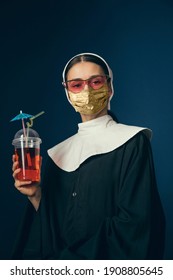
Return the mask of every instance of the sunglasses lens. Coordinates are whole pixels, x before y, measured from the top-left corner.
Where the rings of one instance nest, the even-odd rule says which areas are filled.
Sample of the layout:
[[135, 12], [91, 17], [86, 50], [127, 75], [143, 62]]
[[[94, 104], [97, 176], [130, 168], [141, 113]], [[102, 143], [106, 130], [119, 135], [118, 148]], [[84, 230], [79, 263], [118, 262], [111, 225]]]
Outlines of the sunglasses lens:
[[84, 87], [84, 81], [80, 80], [73, 80], [68, 82], [67, 81], [68, 90], [72, 92], [77, 93], [81, 91]]
[[94, 77], [89, 80], [89, 86], [93, 88], [94, 89], [98, 89], [102, 87], [106, 81], [106, 77], [104, 76], [96, 76], [98, 77]]

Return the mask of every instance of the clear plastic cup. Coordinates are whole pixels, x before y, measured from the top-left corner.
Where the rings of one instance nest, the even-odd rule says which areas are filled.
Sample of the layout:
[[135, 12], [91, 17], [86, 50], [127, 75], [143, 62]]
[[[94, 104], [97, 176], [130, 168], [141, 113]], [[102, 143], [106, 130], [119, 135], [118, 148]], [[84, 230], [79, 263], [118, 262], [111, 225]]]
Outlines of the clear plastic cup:
[[25, 135], [24, 137], [23, 129], [20, 130], [16, 133], [12, 142], [12, 145], [14, 145], [15, 153], [15, 158], [18, 162], [18, 168], [21, 168], [21, 170], [17, 175], [17, 179], [23, 181], [41, 182], [40, 181], [40, 173], [41, 175], [40, 168], [40, 145], [42, 142], [40, 138], [38, 133], [34, 130], [30, 128], [27, 134], [27, 138]]

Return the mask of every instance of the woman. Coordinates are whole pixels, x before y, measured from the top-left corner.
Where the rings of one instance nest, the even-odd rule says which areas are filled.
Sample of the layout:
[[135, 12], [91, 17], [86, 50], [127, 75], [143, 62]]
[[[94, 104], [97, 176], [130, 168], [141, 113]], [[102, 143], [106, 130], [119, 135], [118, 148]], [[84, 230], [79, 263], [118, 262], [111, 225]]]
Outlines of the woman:
[[21, 170], [17, 168], [17, 162], [13, 163], [13, 176], [15, 180], [15, 187], [21, 192], [28, 196], [30, 201], [21, 226], [20, 234], [15, 247], [12, 258], [17, 259], [159, 259], [163, 258], [165, 223], [164, 214], [157, 189], [150, 143], [151, 133], [150, 129], [119, 124], [108, 114], [110, 107], [110, 100], [113, 95], [112, 73], [106, 61], [98, 55], [90, 53], [84, 53], [75, 56], [67, 63], [63, 72], [63, 82], [68, 100], [81, 117], [82, 121], [78, 126], [78, 133], [52, 148], [48, 152], [48, 159], [41, 186], [32, 185], [30, 181], [24, 182], [16, 180], [16, 175]]

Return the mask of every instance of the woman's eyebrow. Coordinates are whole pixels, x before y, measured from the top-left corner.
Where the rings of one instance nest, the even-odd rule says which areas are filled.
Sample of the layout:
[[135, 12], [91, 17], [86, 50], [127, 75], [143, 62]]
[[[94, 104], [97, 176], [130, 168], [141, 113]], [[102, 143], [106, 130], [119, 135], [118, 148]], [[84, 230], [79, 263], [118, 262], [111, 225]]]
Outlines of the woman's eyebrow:
[[78, 78], [74, 78], [66, 81], [70, 81], [81, 80], [86, 80], [99, 76], [105, 76], [102, 74], [96, 74], [94, 75], [93, 75], [86, 79]]

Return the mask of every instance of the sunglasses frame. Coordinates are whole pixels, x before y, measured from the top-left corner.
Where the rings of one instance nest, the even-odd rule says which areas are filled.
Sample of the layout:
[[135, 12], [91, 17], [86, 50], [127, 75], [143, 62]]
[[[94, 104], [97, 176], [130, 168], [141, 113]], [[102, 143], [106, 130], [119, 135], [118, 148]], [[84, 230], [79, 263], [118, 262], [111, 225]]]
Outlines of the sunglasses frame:
[[[99, 77], [106, 78], [103, 84], [106, 82], [110, 81], [111, 77], [110, 79], [110, 76], [106, 75], [94, 75], [96, 76], [92, 76], [89, 78], [84, 80], [82, 79], [77, 78], [77, 79], [68, 80], [64, 82], [62, 82], [62, 84], [68, 91], [68, 82], [75, 81], [79, 81], [85, 83], [82, 85], [84, 85], [82, 89], [79, 91], [73, 93], [78, 93], [82, 91], [86, 84], [92, 88], [95, 89], [91, 86], [90, 86], [89, 82], [93, 79]], [[102, 87], [101, 85], [100, 89]], [[70, 91], [74, 92], [71, 90], [70, 90]]]

